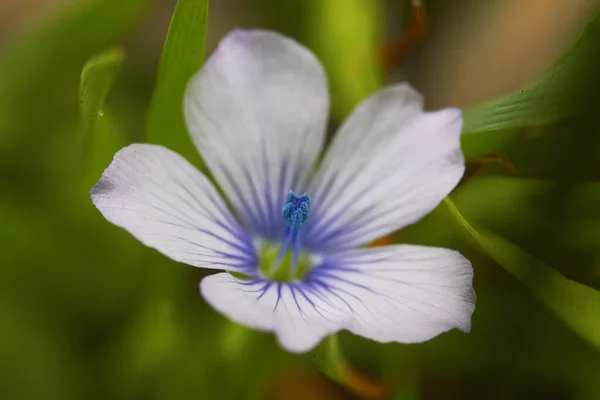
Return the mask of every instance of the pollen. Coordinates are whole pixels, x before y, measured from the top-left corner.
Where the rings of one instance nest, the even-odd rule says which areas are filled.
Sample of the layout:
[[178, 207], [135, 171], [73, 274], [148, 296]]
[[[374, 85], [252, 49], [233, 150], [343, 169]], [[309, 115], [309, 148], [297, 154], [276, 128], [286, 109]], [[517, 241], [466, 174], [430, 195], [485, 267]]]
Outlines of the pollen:
[[311, 204], [311, 197], [306, 193], [300, 196], [296, 195], [293, 190], [289, 190], [287, 197], [286, 202], [282, 210], [282, 216], [288, 227], [297, 230], [302, 226], [308, 218]]

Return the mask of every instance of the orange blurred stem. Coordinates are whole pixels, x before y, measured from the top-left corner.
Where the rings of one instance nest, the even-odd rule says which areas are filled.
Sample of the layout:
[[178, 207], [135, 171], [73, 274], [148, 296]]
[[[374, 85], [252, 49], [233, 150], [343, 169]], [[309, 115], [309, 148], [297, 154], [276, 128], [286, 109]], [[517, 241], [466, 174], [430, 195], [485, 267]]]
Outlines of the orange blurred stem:
[[412, 0], [411, 12], [407, 28], [405, 30], [399, 38], [384, 46], [382, 53], [382, 57], [381, 61], [384, 68], [388, 70], [400, 63], [406, 56], [424, 36], [428, 27], [428, 20], [424, 5], [420, 0]]
[[464, 182], [466, 180], [477, 174], [486, 164], [497, 164], [501, 165], [506, 168], [509, 172], [515, 175], [519, 175], [519, 173], [514, 166], [507, 156], [499, 153], [486, 153], [474, 158], [467, 161], [466, 166], [466, 170], [462, 181]]
[[368, 244], [368, 247], [377, 247], [391, 245], [397, 243], [396, 232], [393, 233], [388, 235], [377, 239], [373, 241]]

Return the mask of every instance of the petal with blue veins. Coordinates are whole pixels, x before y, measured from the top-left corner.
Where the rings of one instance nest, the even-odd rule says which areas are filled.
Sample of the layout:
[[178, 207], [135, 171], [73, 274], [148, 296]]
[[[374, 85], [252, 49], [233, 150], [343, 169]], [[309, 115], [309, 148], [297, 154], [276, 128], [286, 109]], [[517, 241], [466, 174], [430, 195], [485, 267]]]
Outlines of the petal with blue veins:
[[380, 342], [392, 342], [413, 343], [426, 341], [446, 331], [456, 328], [466, 332], [470, 331], [472, 314], [475, 308], [475, 294], [472, 284], [473, 272], [470, 262], [458, 252], [447, 249], [413, 245], [395, 245], [345, 251], [329, 256], [319, 268], [314, 270], [307, 278], [307, 282], [324, 287], [333, 295], [343, 297], [353, 316], [343, 327], [353, 333]]
[[286, 227], [280, 215], [289, 189], [303, 194], [313, 170], [314, 164], [321, 151], [324, 140], [329, 105], [327, 83], [322, 66], [310, 51], [295, 41], [275, 33], [256, 30], [237, 30], [226, 36], [201, 70], [189, 83], [184, 101], [184, 108], [188, 129], [203, 158], [244, 224], [251, 233], [270, 238], [279, 237]]
[[363, 245], [417, 221], [435, 208], [440, 202], [458, 183], [464, 172], [464, 160], [460, 147], [460, 135], [462, 124], [461, 112], [457, 109], [448, 109], [432, 112], [423, 111], [422, 96], [406, 84], [399, 84], [379, 91], [360, 104], [340, 128], [308, 190], [313, 200], [311, 216], [305, 227], [305, 245], [315, 251], [335, 251]]
[[218, 273], [203, 279], [200, 284], [201, 293], [207, 302], [218, 311], [233, 321], [254, 329], [276, 333], [280, 345], [289, 352], [302, 353], [311, 350], [325, 337], [340, 330], [342, 321], [348, 318], [343, 301], [333, 296], [329, 298], [326, 294], [320, 294], [318, 289], [311, 288], [299, 282], [286, 283], [263, 280], [241, 280], [228, 273]]
[[200, 285], [202, 296], [218, 311], [234, 321], [252, 328], [275, 333], [281, 346], [290, 352], [305, 352], [311, 350], [327, 335], [344, 329], [364, 337], [380, 342], [395, 342], [410, 343], [426, 341], [455, 327], [468, 333], [471, 325], [471, 316], [475, 307], [475, 295], [472, 285], [473, 272], [469, 261], [453, 250], [409, 245], [399, 245], [339, 252], [328, 256], [300, 282], [285, 283], [262, 280], [241, 280], [227, 273], [221, 273], [204, 278]]
[[154, 248], [174, 260], [198, 267], [220, 269], [250, 274], [256, 272], [257, 262], [255, 250], [249, 238], [239, 225], [210, 181], [179, 154], [160, 146], [147, 144], [133, 144], [119, 151], [96, 185], [91, 190], [92, 201], [107, 220], [125, 229], [146, 245]]

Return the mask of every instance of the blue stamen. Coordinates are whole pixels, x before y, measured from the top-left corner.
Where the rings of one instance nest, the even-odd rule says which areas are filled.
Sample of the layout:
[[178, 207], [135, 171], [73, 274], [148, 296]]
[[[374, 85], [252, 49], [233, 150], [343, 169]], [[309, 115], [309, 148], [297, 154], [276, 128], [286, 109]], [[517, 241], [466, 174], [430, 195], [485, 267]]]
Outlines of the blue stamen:
[[295, 238], [298, 231], [291, 229], [287, 228], [286, 231], [285, 240], [283, 244], [278, 253], [278, 254], [269, 271], [269, 275], [272, 275], [277, 269], [288, 251], [290, 243], [295, 242]]
[[289, 190], [287, 197], [286, 202], [282, 210], [282, 216], [288, 227], [294, 230], [299, 229], [304, 224], [308, 217], [310, 209], [311, 201], [310, 196], [306, 193], [300, 196], [296, 195], [293, 190]]
[[292, 264], [290, 270], [290, 280], [294, 280], [296, 276], [299, 256], [300, 256], [301, 246], [301, 236], [299, 232], [296, 232], [294, 239], [293, 237], [294, 243], [292, 253]]
[[276, 272], [279, 268], [289, 250], [291, 250], [291, 265], [289, 265], [289, 280], [292, 281], [296, 279], [299, 260], [301, 253], [302, 243], [301, 227], [306, 221], [309, 215], [311, 200], [310, 196], [306, 192], [301, 196], [297, 196], [291, 189], [287, 195], [286, 201], [281, 212], [284, 220], [287, 226], [283, 235], [281, 246], [275, 259], [271, 265], [267, 274], [268, 278], [274, 276]]

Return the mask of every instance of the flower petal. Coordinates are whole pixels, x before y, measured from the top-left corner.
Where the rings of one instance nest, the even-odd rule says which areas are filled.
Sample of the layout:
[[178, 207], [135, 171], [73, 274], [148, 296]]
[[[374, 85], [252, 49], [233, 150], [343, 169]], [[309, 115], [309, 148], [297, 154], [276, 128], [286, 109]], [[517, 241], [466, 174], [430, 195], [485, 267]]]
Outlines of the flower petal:
[[426, 341], [441, 333], [454, 328], [469, 332], [471, 315], [474, 310], [475, 295], [472, 285], [472, 269], [468, 260], [453, 250], [409, 245], [350, 250], [329, 256], [306, 276], [304, 282], [282, 283], [262, 279], [240, 280], [227, 273], [221, 273], [204, 278], [200, 286], [202, 295], [216, 310], [236, 322], [252, 328], [276, 333], [282, 347], [291, 352], [306, 352], [313, 348], [326, 336], [343, 329], [379, 342], [393, 341], [407, 343]]
[[154, 248], [172, 259], [198, 267], [222, 269], [246, 273], [254, 272], [257, 267], [256, 253], [249, 239], [238, 224], [209, 180], [181, 156], [161, 146], [146, 144], [134, 144], [120, 150], [95, 186], [91, 190], [92, 201], [108, 221], [125, 229], [146, 245]]
[[281, 346], [291, 352], [300, 353], [308, 351], [315, 347], [324, 337], [341, 329], [341, 321], [349, 317], [342, 302], [334, 296], [328, 300], [316, 290], [306, 287], [301, 283], [285, 283], [262, 280], [240, 280], [227, 273], [219, 273], [205, 278], [200, 283], [201, 294], [212, 307], [235, 322], [259, 330], [275, 332]]
[[308, 191], [313, 200], [311, 213], [305, 233], [307, 246], [315, 251], [331, 251], [350, 248], [362, 245], [417, 221], [432, 210], [456, 185], [464, 173], [464, 159], [460, 149], [460, 135], [462, 119], [460, 110], [450, 109], [434, 112], [423, 112], [421, 95], [407, 85], [401, 84], [381, 90], [359, 105], [341, 128], [325, 157], [318, 173]]
[[475, 293], [472, 287], [473, 272], [470, 262], [457, 252], [452, 250], [412, 245], [396, 245], [373, 248], [354, 249], [328, 256], [319, 267], [311, 271], [306, 281], [308, 285], [324, 287], [331, 294], [343, 299], [353, 318], [342, 327], [355, 334], [380, 342], [399, 342], [406, 343], [423, 342], [453, 328], [469, 332], [471, 324], [471, 316], [475, 308]]
[[184, 102], [187, 125], [193, 139], [204, 159], [243, 222], [254, 233], [267, 237], [280, 236], [285, 227], [280, 214], [289, 189], [303, 194], [316, 159], [322, 148], [328, 111], [328, 96], [326, 79], [322, 67], [311, 52], [291, 39], [270, 32], [237, 30], [225, 37], [200, 72], [193, 78], [188, 86]]

